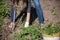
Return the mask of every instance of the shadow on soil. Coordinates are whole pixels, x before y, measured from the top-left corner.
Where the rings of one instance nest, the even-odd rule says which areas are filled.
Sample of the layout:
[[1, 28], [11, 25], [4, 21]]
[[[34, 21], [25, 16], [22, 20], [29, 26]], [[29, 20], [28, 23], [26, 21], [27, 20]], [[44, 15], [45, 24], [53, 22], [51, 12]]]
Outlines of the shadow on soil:
[[[21, 20], [23, 22], [26, 19], [26, 15], [27, 15], [27, 7], [25, 7], [17, 17], [15, 21], [17, 21], [20, 18], [22, 17], [22, 20]], [[32, 24], [32, 22], [34, 22], [35, 19], [37, 18], [37, 14], [36, 14], [36, 11], [34, 7], [31, 7], [31, 12], [30, 12], [31, 14], [30, 13], [31, 17], [30, 17], [30, 26]], [[22, 16], [23, 16], [23, 17]]]

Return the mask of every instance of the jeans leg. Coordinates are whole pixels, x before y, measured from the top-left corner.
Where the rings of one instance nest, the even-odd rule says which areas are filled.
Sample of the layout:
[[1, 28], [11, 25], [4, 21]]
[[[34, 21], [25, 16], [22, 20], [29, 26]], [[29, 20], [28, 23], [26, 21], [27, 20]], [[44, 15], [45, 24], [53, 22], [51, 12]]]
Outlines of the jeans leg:
[[33, 0], [36, 10], [39, 20], [39, 23], [44, 23], [44, 21], [42, 9], [40, 4], [40, 0]]
[[15, 20], [15, 14], [14, 9], [14, 5], [12, 5], [11, 12], [11, 22], [14, 22]]

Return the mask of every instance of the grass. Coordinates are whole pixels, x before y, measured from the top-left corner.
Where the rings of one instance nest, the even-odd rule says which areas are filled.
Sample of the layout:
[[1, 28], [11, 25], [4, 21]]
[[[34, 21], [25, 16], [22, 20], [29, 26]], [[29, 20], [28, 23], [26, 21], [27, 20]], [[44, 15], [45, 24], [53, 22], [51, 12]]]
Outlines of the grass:
[[6, 4], [5, 6], [5, 0], [0, 0], [0, 26], [2, 26], [4, 17], [8, 14], [8, 8]]
[[40, 36], [41, 34], [40, 30], [40, 26], [36, 25], [38, 26], [32, 26], [26, 27], [28, 28], [23, 27], [20, 29], [20, 33], [16, 34], [15, 35], [15, 40], [41, 40]]
[[4, 21], [3, 21], [5, 17], [8, 13], [8, 8], [6, 4], [5, 6], [5, 0], [0, 0], [0, 34], [2, 31], [2, 26], [4, 23]]
[[60, 32], [60, 27], [56, 26], [58, 25], [53, 24], [49, 23], [51, 24], [46, 25], [46, 27], [41, 30], [39, 25], [30, 26], [26, 28], [24, 27], [23, 26], [20, 30], [20, 33], [15, 33], [14, 37], [15, 39], [16, 40], [43, 40], [41, 38], [41, 34], [53, 35], [54, 34]]
[[48, 24], [43, 30], [42, 28], [42, 32], [43, 34], [52, 35], [56, 33], [60, 32], [60, 27], [56, 26], [58, 25], [52, 24]]

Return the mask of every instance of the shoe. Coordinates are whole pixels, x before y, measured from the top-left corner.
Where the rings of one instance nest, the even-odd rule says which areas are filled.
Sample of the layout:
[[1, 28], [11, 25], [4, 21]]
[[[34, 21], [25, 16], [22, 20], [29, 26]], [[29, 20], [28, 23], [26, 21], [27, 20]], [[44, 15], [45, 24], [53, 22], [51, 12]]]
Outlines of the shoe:
[[43, 29], [45, 27], [44, 24], [40, 24], [41, 29]]
[[29, 22], [25, 22], [24, 28], [25, 27], [29, 27]]

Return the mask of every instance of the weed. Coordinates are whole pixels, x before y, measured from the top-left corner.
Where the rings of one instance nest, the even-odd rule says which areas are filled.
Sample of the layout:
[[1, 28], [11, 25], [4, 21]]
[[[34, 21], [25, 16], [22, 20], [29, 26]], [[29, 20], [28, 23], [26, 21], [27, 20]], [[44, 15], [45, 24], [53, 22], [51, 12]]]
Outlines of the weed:
[[8, 12], [8, 8], [6, 4], [5, 6], [5, 0], [0, 0], [0, 17], [3, 17], [1, 18], [5, 17]]
[[41, 40], [40, 36], [41, 32], [40, 31], [40, 27], [38, 26], [31, 26], [27, 28], [25, 28], [23, 27], [20, 32], [19, 34], [15, 34], [15, 36], [16, 40]]
[[54, 7], [50, 10], [53, 15], [56, 15], [56, 8]]
[[43, 27], [42, 32], [43, 34], [52, 35], [56, 33], [60, 32], [60, 27], [56, 26], [58, 25], [53, 24], [49, 24], [44, 28]]

